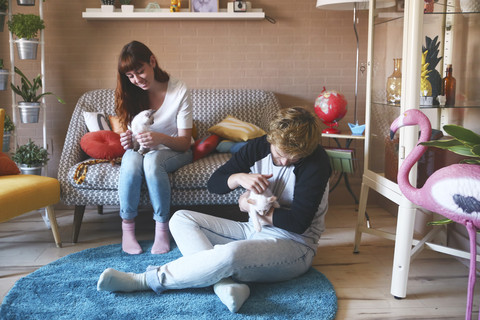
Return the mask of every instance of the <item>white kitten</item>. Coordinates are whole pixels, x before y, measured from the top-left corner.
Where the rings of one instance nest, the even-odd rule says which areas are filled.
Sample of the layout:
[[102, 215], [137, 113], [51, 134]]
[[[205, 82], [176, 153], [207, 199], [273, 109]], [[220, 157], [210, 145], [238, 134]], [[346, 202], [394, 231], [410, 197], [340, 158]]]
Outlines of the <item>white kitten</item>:
[[269, 211], [272, 206], [275, 208], [279, 208], [280, 206], [277, 201], [277, 197], [273, 195], [269, 189], [266, 189], [262, 194], [258, 194], [253, 192], [250, 192], [247, 202], [250, 204], [248, 213], [250, 218], [253, 222], [255, 228], [259, 233], [262, 228], [258, 215], [265, 215]]
[[132, 139], [134, 150], [143, 155], [150, 151], [150, 149], [143, 146], [137, 141], [136, 136], [139, 134], [150, 131], [150, 127], [154, 122], [154, 114], [156, 110], [149, 109], [142, 111], [136, 115], [133, 119], [131, 123]]

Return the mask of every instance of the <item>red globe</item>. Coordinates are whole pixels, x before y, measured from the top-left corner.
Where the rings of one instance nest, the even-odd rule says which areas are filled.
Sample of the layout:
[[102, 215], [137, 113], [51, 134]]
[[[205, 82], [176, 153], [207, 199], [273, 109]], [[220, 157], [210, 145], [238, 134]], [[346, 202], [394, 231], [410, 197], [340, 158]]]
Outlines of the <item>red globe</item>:
[[323, 92], [317, 97], [315, 103], [314, 110], [317, 115], [323, 123], [329, 127], [323, 130], [322, 133], [341, 133], [338, 129], [338, 121], [344, 117], [347, 111], [347, 101], [344, 96], [340, 93], [336, 91], [332, 90], [327, 91], [324, 86]]

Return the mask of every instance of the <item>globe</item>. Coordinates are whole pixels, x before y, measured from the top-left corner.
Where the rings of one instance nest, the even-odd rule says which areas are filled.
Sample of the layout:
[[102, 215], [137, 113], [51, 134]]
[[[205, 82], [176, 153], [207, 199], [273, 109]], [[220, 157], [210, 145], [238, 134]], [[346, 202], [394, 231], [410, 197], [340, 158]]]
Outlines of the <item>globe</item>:
[[347, 111], [347, 101], [344, 96], [340, 93], [334, 90], [326, 90], [324, 86], [324, 88], [320, 95], [316, 98], [315, 103], [314, 110], [316, 114], [324, 124], [329, 127], [325, 129], [321, 132], [331, 134], [340, 133], [340, 130], [338, 130], [338, 121], [342, 119], [345, 115]]

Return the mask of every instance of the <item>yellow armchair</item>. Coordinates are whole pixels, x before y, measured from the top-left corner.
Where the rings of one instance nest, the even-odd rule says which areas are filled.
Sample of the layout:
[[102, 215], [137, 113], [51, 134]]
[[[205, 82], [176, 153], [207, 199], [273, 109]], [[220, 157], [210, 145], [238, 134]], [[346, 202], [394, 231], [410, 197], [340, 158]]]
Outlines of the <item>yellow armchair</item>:
[[[60, 185], [58, 180], [50, 177], [34, 175], [27, 175], [19, 174], [17, 175], [8, 175], [0, 176], [0, 223], [21, 215], [34, 210], [40, 209], [45, 207], [47, 212], [55, 242], [57, 247], [61, 247], [61, 241], [53, 205], [60, 201]], [[3, 141], [3, 134], [5, 113], [5, 109], [0, 109], [0, 150], [2, 149]]]

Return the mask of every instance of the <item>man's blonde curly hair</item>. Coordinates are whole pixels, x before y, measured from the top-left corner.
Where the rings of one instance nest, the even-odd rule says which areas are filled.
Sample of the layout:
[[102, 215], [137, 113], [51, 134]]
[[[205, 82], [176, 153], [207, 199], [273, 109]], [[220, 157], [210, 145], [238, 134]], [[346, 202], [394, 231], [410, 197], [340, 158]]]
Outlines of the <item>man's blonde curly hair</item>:
[[311, 154], [317, 147], [320, 142], [321, 133], [318, 118], [311, 112], [301, 107], [293, 107], [289, 108], [284, 108], [279, 110], [270, 123], [266, 140], [279, 149], [284, 153], [293, 158], [302, 158]]

